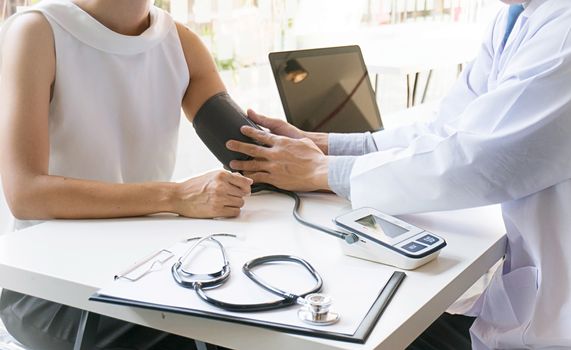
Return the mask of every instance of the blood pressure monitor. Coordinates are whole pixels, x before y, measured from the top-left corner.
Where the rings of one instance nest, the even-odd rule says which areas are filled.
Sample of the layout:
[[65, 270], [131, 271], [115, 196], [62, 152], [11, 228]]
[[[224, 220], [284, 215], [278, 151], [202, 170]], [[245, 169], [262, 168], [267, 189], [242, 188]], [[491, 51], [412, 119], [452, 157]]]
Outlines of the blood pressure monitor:
[[446, 243], [443, 238], [391, 216], [382, 213], [372, 208], [360, 208], [335, 218], [335, 223], [341, 228], [358, 237], [354, 244], [342, 243], [344, 254], [407, 269], [414, 269], [436, 258]]

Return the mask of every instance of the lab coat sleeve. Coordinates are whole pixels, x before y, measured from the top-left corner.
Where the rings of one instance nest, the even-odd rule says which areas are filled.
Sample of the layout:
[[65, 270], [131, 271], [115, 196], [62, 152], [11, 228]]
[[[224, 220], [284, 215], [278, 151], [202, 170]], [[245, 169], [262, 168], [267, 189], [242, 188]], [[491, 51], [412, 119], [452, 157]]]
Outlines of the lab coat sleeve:
[[387, 150], [393, 148], [401, 148], [406, 147], [414, 140], [421, 135], [432, 134], [441, 137], [446, 137], [454, 132], [447, 127], [448, 123], [459, 117], [469, 104], [473, 102], [476, 98], [487, 91], [487, 79], [490, 73], [492, 67], [495, 37], [494, 36], [495, 28], [501, 17], [499, 16], [492, 24], [488, 30], [484, 40], [474, 60], [467, 65], [445, 98], [441, 101], [438, 112], [427, 122], [420, 122], [391, 129], [382, 130], [373, 134], [374, 142], [379, 150]]
[[378, 150], [376, 146], [373, 138], [370, 132], [366, 132], [362, 133], [330, 133], [328, 137], [328, 154], [335, 156], [342, 156], [361, 155], [376, 151]]
[[349, 198], [350, 188], [350, 178], [351, 170], [356, 159], [356, 155], [361, 155], [377, 151], [373, 138], [369, 131], [364, 133], [348, 133], [344, 134], [338, 133], [330, 133], [328, 139], [329, 158], [328, 169], [328, 180], [329, 188], [338, 195], [345, 198]]
[[349, 198], [350, 190], [350, 180], [351, 170], [358, 156], [330, 156], [328, 159], [328, 180], [329, 188], [338, 195], [344, 198]]
[[357, 159], [351, 173], [351, 197], [354, 207], [370, 206], [391, 214], [457, 209], [504, 202], [526, 196], [571, 178], [571, 89], [569, 83], [571, 75], [571, 59], [570, 28], [562, 32], [547, 28], [539, 31], [521, 47], [518, 54], [514, 55], [498, 80], [496, 88], [473, 99], [455, 120], [447, 122], [447, 133], [429, 132], [417, 135], [405, 146], [362, 156]]

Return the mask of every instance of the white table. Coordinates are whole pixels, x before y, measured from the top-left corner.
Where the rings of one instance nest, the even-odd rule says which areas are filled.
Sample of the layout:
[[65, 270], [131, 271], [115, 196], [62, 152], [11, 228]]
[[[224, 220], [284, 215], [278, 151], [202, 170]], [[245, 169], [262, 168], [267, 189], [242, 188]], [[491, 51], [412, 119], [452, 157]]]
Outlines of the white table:
[[[364, 345], [287, 334], [255, 327], [174, 314], [87, 301], [89, 296], [109, 282], [113, 275], [135, 261], [161, 247], [166, 247], [190, 234], [226, 230], [246, 233], [248, 242], [253, 236], [259, 244], [267, 245], [277, 252], [286, 249], [327, 254], [341, 254], [337, 240], [298, 224], [291, 216], [292, 201], [287, 197], [275, 194], [262, 194], [249, 197], [240, 218], [224, 220], [195, 220], [166, 216], [113, 220], [55, 221], [0, 237], [0, 286], [6, 288], [105, 315], [235, 349], [401, 349], [412, 341], [476, 280], [503, 256], [505, 246], [504, 229], [498, 206], [458, 211], [405, 216], [401, 218], [444, 237], [449, 243], [438, 259], [414, 271], [407, 272], [407, 276], [367, 341]], [[304, 195], [302, 213], [307, 218], [329, 226], [331, 217], [349, 208], [348, 202], [328, 194]]]

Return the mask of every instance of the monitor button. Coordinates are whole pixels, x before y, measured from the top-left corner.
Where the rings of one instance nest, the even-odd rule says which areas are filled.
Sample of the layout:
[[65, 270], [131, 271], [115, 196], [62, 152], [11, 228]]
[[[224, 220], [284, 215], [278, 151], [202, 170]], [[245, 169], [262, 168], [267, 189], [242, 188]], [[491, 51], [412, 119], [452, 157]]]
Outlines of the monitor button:
[[401, 247], [404, 249], [410, 252], [417, 252], [425, 248], [426, 248], [426, 246], [422, 244], [415, 242], [411, 242]]
[[416, 241], [429, 245], [433, 245], [434, 243], [438, 242], [438, 238], [435, 237], [431, 235], [428, 234], [426, 235]]

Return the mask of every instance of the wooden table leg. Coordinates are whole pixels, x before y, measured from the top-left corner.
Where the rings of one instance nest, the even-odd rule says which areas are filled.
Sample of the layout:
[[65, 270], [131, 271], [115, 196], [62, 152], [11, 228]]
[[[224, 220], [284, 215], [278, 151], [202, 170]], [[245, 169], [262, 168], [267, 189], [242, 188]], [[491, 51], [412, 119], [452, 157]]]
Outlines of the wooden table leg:
[[413, 88], [411, 105], [414, 106], [416, 105], [416, 98], [418, 83], [420, 75], [420, 72], [416, 72], [415, 75], [413, 84]]
[[411, 107], [411, 95], [410, 78], [410, 74], [407, 74], [406, 77], [406, 83], [407, 99], [407, 103], [406, 107], [409, 108]]
[[431, 79], [433, 71], [434, 70], [430, 69], [428, 74], [424, 89], [423, 94], [421, 101], [421, 103], [424, 103], [426, 99], [427, 93]]

